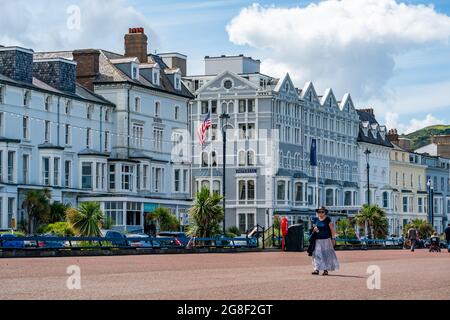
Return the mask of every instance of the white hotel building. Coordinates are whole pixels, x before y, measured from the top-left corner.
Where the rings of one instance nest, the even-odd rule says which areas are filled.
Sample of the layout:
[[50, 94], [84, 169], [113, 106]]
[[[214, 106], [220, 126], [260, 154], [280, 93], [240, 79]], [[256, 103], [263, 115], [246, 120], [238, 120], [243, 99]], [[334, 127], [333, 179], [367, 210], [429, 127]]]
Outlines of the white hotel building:
[[178, 54], [147, 55], [147, 38], [141, 29], [132, 29], [125, 37], [125, 55], [113, 53], [103, 50], [85, 50], [38, 53], [22, 48], [0, 47], [0, 229], [10, 228], [16, 222], [27, 218], [22, 208], [22, 202], [27, 190], [50, 188], [53, 200], [75, 206], [84, 201], [98, 201], [106, 215], [112, 218], [115, 229], [144, 229], [145, 215], [162, 206], [170, 208], [180, 219], [182, 223], [187, 224], [187, 210], [191, 202], [190, 163], [190, 152], [184, 152], [183, 142], [188, 130], [188, 108], [191, 95], [180, 80], [186, 69], [186, 57]]

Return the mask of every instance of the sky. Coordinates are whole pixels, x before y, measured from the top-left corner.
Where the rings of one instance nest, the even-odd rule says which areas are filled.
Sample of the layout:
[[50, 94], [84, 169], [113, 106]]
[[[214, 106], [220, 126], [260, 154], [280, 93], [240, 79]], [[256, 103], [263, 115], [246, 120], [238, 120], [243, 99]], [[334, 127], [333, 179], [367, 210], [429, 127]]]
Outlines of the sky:
[[288, 72], [298, 87], [302, 88], [307, 81], [312, 81], [320, 96], [330, 86], [339, 100], [348, 91], [358, 108], [373, 107], [379, 122], [402, 133], [408, 133], [432, 124], [450, 124], [450, 0], [324, 0], [320, 1], [290, 0], [191, 0], [15, 0], [0, 0], [0, 45], [19, 45], [39, 51], [62, 50], [81, 48], [99, 48], [123, 53], [123, 36], [130, 27], [145, 27], [149, 40], [149, 49], [153, 52], [178, 52], [188, 55], [188, 74], [202, 74], [204, 70], [203, 60], [205, 55], [243, 54], [262, 60], [262, 72], [279, 78]]

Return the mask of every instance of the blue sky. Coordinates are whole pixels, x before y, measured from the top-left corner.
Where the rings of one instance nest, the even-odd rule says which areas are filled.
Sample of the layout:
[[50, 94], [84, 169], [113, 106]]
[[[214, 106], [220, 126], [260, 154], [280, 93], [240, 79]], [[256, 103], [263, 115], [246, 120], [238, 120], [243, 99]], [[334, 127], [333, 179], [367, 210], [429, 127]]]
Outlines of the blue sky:
[[[406, 133], [426, 125], [438, 123], [450, 123], [450, 0], [426, 0], [344, 0], [338, 4], [333, 0], [316, 1], [270, 0], [249, 1], [245, 0], [94, 0], [56, 0], [16, 1], [0, 0], [4, 12], [0, 24], [0, 45], [21, 45], [33, 48], [37, 51], [97, 47], [121, 52], [123, 48], [123, 35], [129, 27], [146, 26], [150, 39], [150, 50], [160, 52], [177, 51], [188, 55], [188, 72], [194, 74], [203, 73], [203, 59], [204, 55], [243, 54], [263, 59], [263, 72], [276, 76], [289, 72], [297, 86], [302, 87], [305, 81], [312, 80], [320, 95], [328, 86], [333, 88], [338, 99], [349, 90], [359, 107], [373, 106], [379, 121]], [[81, 7], [81, 31], [66, 31], [67, 10], [71, 4]], [[343, 28], [348, 16], [355, 21], [355, 27]], [[17, 19], [17, 11], [28, 17], [26, 24]], [[361, 11], [372, 24], [359, 20]], [[328, 20], [336, 19], [336, 25], [327, 26]], [[365, 11], [363, 2], [375, 12]], [[258, 3], [260, 7], [252, 7], [252, 3]], [[431, 11], [426, 5], [434, 5]], [[366, 28], [371, 30], [366, 36]]]

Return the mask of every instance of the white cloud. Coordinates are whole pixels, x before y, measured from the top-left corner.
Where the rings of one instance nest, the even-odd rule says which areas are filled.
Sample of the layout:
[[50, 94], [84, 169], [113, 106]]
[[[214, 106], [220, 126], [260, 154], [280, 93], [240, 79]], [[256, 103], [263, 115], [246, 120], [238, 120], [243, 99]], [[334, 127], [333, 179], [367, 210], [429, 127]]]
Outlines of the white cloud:
[[431, 114], [427, 114], [424, 119], [418, 119], [414, 118], [410, 120], [408, 124], [399, 121], [400, 116], [396, 113], [392, 112], [386, 112], [385, 118], [386, 120], [386, 125], [388, 129], [396, 128], [400, 134], [408, 134], [429, 126], [443, 124], [446, 122], [442, 119], [438, 119]]
[[[151, 28], [148, 20], [125, 0], [97, 0], [93, 1], [85, 0], [72, 1], [68, 0], [61, 1], [47, 0], [30, 1], [26, 0], [19, 0], [15, 1], [2, 1], [2, 17], [0, 21], [0, 45], [20, 45], [40, 51], [73, 49], [80, 48], [99, 48], [123, 52], [123, 37], [130, 27], [144, 27], [149, 38], [150, 48], [154, 47], [159, 41]], [[80, 8], [81, 28], [77, 30], [70, 30], [67, 26], [67, 20], [70, 16], [67, 10], [73, 4]], [[18, 12], [23, 18], [18, 18]]]
[[430, 44], [447, 43], [450, 37], [450, 17], [436, 12], [432, 6], [418, 5], [409, 5], [391, 0], [326, 0], [316, 4], [311, 4], [306, 7], [282, 8], [272, 6], [266, 7], [255, 4], [242, 10], [226, 27], [231, 42], [240, 45], [247, 45], [260, 50], [266, 61], [262, 67], [264, 72], [277, 75], [289, 71], [299, 86], [310, 79], [321, 89], [332, 87], [341, 94], [350, 91], [359, 101], [386, 95], [386, 83], [393, 75], [395, 68], [395, 56]]

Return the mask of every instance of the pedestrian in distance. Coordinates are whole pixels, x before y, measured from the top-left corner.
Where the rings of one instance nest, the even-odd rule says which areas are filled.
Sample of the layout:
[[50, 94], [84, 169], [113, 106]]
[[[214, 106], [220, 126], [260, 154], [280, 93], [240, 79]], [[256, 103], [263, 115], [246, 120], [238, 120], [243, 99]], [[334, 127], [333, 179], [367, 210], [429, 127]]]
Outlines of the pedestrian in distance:
[[417, 228], [413, 225], [408, 231], [407, 237], [411, 244], [411, 252], [414, 252], [416, 244], [418, 240], [419, 236], [418, 237], [418, 232]]
[[328, 211], [324, 206], [316, 210], [317, 217], [313, 219], [312, 233], [315, 240], [314, 250], [312, 253], [312, 262], [314, 270], [313, 275], [318, 275], [322, 270], [325, 277], [329, 271], [334, 271], [339, 269], [339, 263], [334, 248], [336, 244], [335, 237], [335, 231], [334, 226], [331, 220], [328, 216]]
[[447, 243], [447, 247], [449, 254], [450, 252], [450, 222], [447, 227], [444, 231], [444, 233], [445, 239]]

